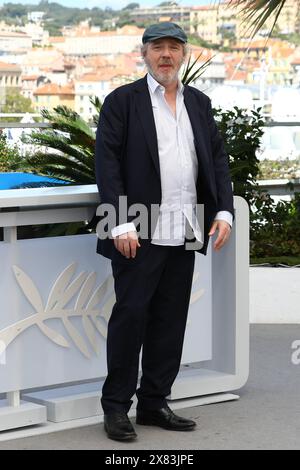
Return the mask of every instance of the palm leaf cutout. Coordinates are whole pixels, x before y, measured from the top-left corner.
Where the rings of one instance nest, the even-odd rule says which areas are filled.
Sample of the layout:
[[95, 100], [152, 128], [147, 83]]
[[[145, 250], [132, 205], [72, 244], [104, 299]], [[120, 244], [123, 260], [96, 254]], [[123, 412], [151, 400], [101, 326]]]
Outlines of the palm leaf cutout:
[[[81, 287], [87, 276], [87, 272], [81, 272], [73, 282], [62, 292], [58, 301], [56, 302], [55, 309], [63, 309], [67, 303], [71, 300]], [[84, 340], [70, 321], [66, 316], [63, 316], [62, 319], [64, 325], [68, 333], [77, 347], [83, 354], [86, 358], [90, 358], [90, 354], [86, 344]]]
[[83, 326], [86, 334], [96, 354], [99, 355], [100, 351], [100, 349], [95, 332], [96, 331], [94, 326], [92, 322], [89, 318], [88, 316], [83, 316], [82, 319]]
[[75, 279], [65, 290], [56, 304], [55, 309], [63, 309], [67, 304], [74, 296], [78, 291], [85, 280], [87, 276], [87, 272], [81, 272]]
[[37, 323], [37, 325], [44, 334], [51, 340], [58, 345], [64, 347], [69, 348], [70, 346], [66, 339], [61, 335], [52, 329], [50, 328], [42, 322]]
[[47, 311], [51, 310], [60, 299], [67, 286], [75, 272], [76, 268], [76, 263], [72, 263], [64, 269], [57, 279], [53, 285], [49, 295], [45, 311], [47, 312]]
[[[0, 341], [0, 356], [6, 351], [7, 345], [3, 342], [5, 341]], [[1, 365], [1, 361], [0, 363]]]
[[[205, 291], [204, 289], [198, 289], [198, 290], [192, 293], [190, 300], [190, 304], [192, 304], [201, 298]], [[196, 284], [195, 283], [198, 279], [200, 274], [199, 271], [195, 273], [194, 274], [192, 284]]]
[[90, 357], [90, 353], [83, 338], [72, 324], [68, 318], [64, 317], [63, 316], [62, 320], [65, 327], [68, 333], [72, 339], [75, 344], [85, 357], [89, 359]]
[[104, 306], [101, 310], [101, 316], [106, 319], [107, 323], [108, 321], [113, 307], [115, 302], [115, 295], [113, 294], [107, 301]]
[[43, 302], [39, 292], [31, 278], [23, 271], [18, 267], [14, 265], [13, 269], [16, 279], [24, 294], [36, 311], [38, 313], [43, 312], [44, 310]]
[[[99, 333], [105, 338], [107, 337], [107, 325], [108, 319], [111, 313], [111, 309], [115, 302], [115, 295], [113, 294], [108, 300], [104, 307], [101, 311], [100, 316], [101, 314], [100, 320], [94, 315], [92, 319]], [[110, 291], [113, 285], [114, 279], [112, 275], [111, 275], [97, 288], [87, 305], [87, 309], [92, 309], [105, 297], [106, 293]], [[100, 321], [103, 320], [103, 323]]]
[[190, 304], [194, 303], [195, 302], [201, 298], [205, 291], [204, 289], [200, 289], [198, 290], [191, 295]]
[[[69, 335], [77, 347], [86, 358], [90, 358], [90, 353], [84, 339], [73, 325], [69, 319], [73, 316], [78, 316], [82, 318], [84, 330], [95, 352], [99, 354], [96, 334], [97, 330], [102, 336], [107, 337], [107, 329], [106, 325], [112, 309], [115, 299], [114, 294], [109, 297], [102, 310], [96, 306], [104, 297], [112, 286], [114, 277], [110, 276], [92, 293], [96, 280], [96, 272], [89, 273], [81, 272], [72, 282], [71, 279], [76, 269], [76, 263], [70, 263], [60, 274], [52, 286], [47, 302], [46, 309], [44, 309], [42, 298], [37, 288], [32, 280], [22, 269], [17, 266], [13, 266], [14, 273], [18, 284], [25, 296], [35, 309], [35, 313], [0, 331], [0, 348], [1, 352], [5, 350], [10, 343], [25, 330], [33, 326], [37, 326], [45, 336], [58, 345], [67, 348], [71, 346], [65, 337], [46, 325], [45, 322], [53, 318], [60, 318]], [[78, 296], [73, 309], [63, 309], [78, 292]]]
[[105, 338], [107, 338], [107, 327], [102, 324], [100, 320], [102, 319], [99, 319], [93, 318], [93, 321], [99, 333]]
[[81, 288], [79, 295], [75, 304], [75, 310], [78, 310], [83, 309], [84, 305], [87, 301], [89, 296], [90, 296], [91, 292], [96, 281], [96, 274], [97, 273], [93, 272], [89, 274], [87, 278], [84, 282]]
[[87, 304], [87, 308], [91, 310], [100, 302], [106, 294], [112, 287], [113, 283], [113, 276], [109, 276], [95, 291]]
[[[96, 272], [91, 272], [85, 281], [82, 286], [78, 297], [75, 306], [75, 310], [79, 310], [83, 309], [84, 305], [87, 301], [95, 284], [96, 280]], [[87, 313], [91, 310], [87, 308], [83, 311], [82, 321], [85, 332], [93, 348], [97, 355], [99, 354], [100, 350], [97, 344], [97, 340], [95, 332], [95, 328], [93, 324], [90, 320]]]
[[[17, 266], [13, 266], [13, 270], [16, 277], [17, 281], [26, 297], [30, 302], [35, 309], [37, 313], [44, 313], [44, 309], [42, 299], [34, 283], [28, 275]], [[46, 336], [55, 343], [65, 347], [69, 347], [68, 343], [64, 337], [47, 326], [42, 322], [38, 322], [37, 325]]]

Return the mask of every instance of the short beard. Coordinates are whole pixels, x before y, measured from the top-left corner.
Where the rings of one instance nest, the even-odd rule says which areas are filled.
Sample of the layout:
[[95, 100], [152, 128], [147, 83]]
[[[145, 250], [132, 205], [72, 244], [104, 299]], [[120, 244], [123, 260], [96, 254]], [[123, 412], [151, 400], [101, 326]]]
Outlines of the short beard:
[[[169, 78], [167, 78], [163, 75], [159, 73], [155, 73], [145, 57], [144, 56], [144, 60], [148, 71], [155, 80], [159, 83], [163, 85], [168, 85], [173, 82], [178, 81], [179, 77], [179, 70], [174, 72]], [[182, 63], [184, 62], [183, 60]]]

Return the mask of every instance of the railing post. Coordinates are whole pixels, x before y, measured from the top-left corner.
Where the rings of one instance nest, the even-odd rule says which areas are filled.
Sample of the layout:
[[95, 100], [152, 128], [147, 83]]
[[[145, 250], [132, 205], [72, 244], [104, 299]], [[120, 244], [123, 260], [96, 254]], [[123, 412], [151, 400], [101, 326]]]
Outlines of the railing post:
[[5, 395], [7, 396], [8, 405], [14, 407], [19, 407], [20, 405], [20, 391], [11, 391], [13, 392], [9, 392]]
[[[13, 243], [17, 241], [17, 227], [6, 227], [2, 230], [4, 230], [4, 241], [9, 243]], [[20, 405], [20, 391], [11, 391], [6, 394], [7, 398], [8, 406], [15, 407], [19, 407]]]
[[17, 240], [17, 227], [5, 227], [3, 228], [4, 236], [4, 241], [10, 243], [16, 242]]

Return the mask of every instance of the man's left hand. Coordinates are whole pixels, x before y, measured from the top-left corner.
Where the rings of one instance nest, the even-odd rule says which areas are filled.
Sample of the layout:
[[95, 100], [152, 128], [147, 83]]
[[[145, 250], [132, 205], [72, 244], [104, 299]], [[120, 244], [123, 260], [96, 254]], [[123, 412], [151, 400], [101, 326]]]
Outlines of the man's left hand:
[[212, 225], [208, 235], [210, 236], [214, 235], [215, 231], [218, 230], [218, 234], [217, 238], [214, 243], [214, 249], [217, 251], [221, 249], [229, 239], [231, 231], [231, 226], [226, 221], [222, 220], [215, 220]]

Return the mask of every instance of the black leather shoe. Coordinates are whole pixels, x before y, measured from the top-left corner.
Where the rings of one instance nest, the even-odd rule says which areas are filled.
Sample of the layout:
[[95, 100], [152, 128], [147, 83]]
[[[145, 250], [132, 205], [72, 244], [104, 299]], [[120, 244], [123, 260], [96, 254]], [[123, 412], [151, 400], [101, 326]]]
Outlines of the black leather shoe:
[[113, 412], [115, 413], [104, 414], [104, 428], [109, 438], [112, 439], [122, 441], [131, 440], [136, 439], [137, 435], [126, 413], [124, 412]]
[[161, 427], [165, 429], [179, 431], [188, 431], [194, 429], [197, 423], [191, 420], [183, 418], [174, 414], [174, 412], [167, 406], [162, 408], [157, 410], [149, 410], [137, 409], [136, 419], [136, 423], [140, 425], [150, 425], [157, 426]]

